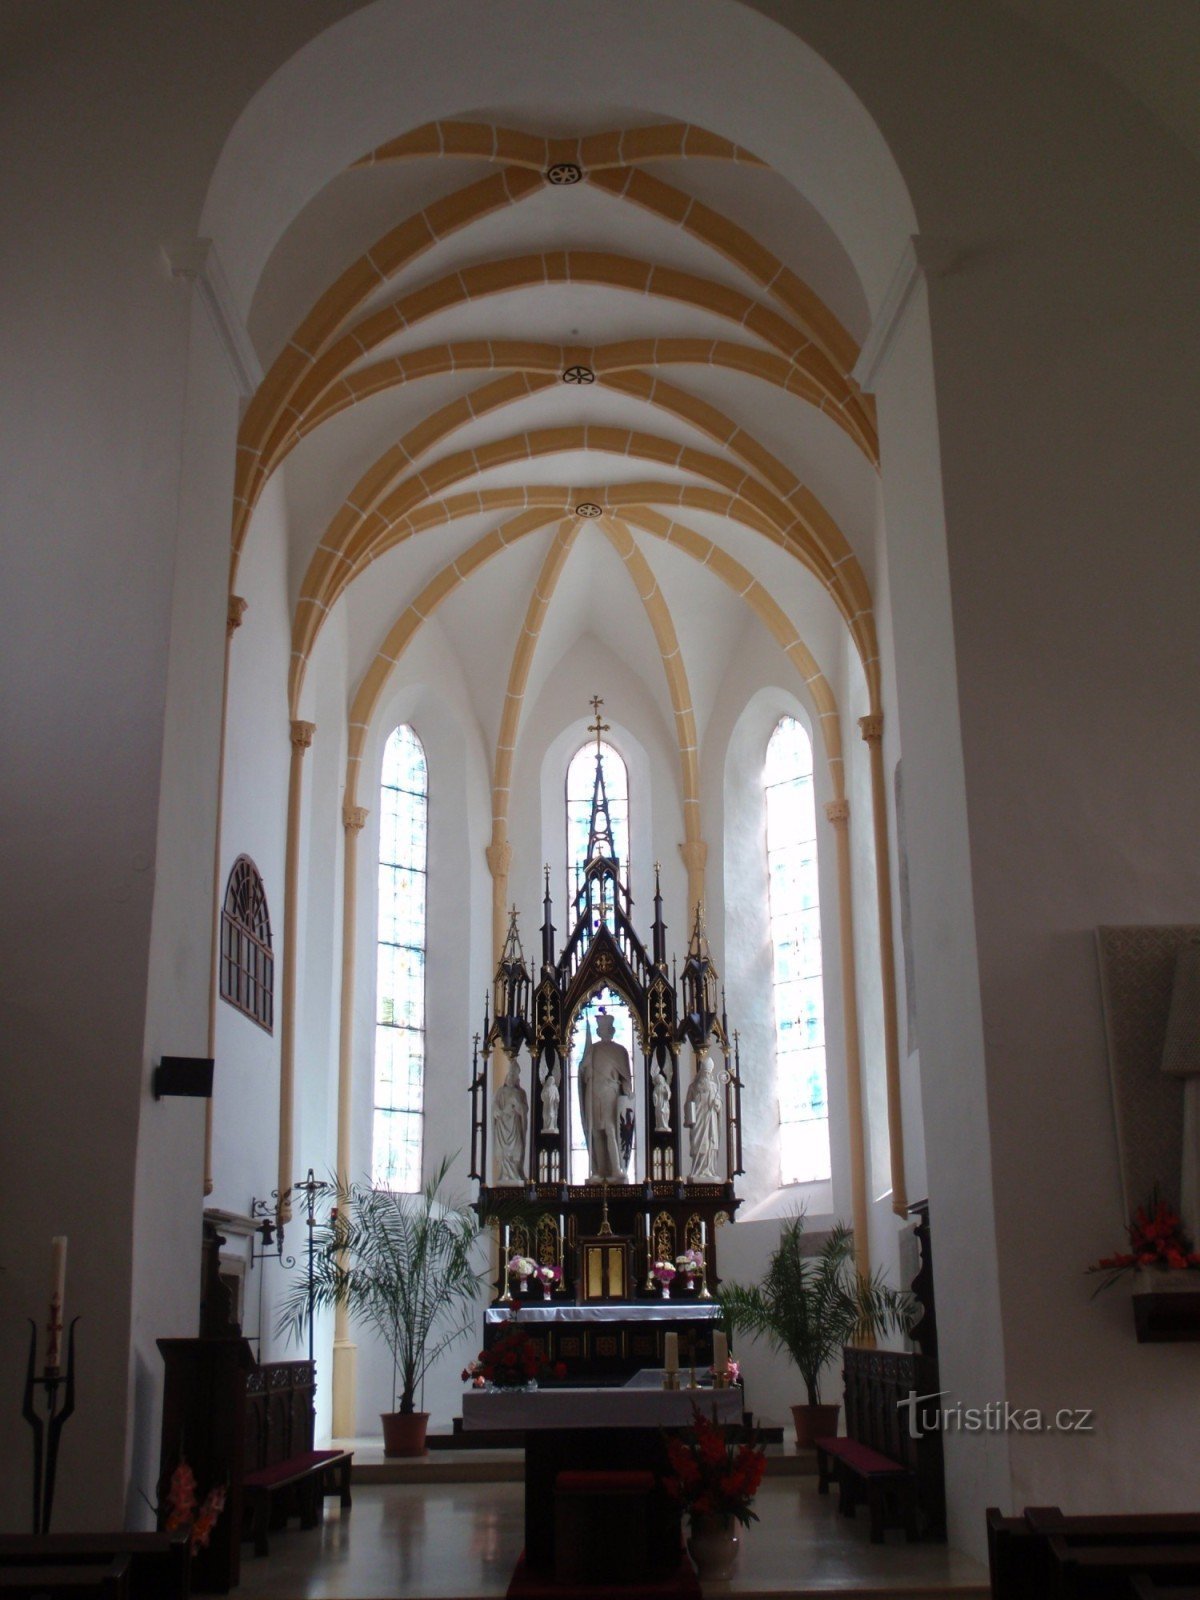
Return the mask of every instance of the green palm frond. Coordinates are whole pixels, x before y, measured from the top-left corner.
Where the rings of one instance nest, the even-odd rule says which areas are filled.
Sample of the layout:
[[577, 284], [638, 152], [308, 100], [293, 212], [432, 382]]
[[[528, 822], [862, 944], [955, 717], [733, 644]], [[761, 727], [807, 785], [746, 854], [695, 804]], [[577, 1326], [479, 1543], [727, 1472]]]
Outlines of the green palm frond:
[[815, 1254], [804, 1251], [804, 1216], [802, 1212], [786, 1220], [761, 1285], [723, 1284], [718, 1297], [728, 1331], [765, 1339], [772, 1348], [786, 1353], [799, 1369], [810, 1404], [818, 1404], [821, 1369], [848, 1344], [910, 1325], [917, 1307], [910, 1294], [888, 1287], [879, 1272], [864, 1277], [854, 1266], [853, 1230], [838, 1221]]
[[[442, 1198], [440, 1191], [451, 1163], [447, 1158], [418, 1194], [403, 1194], [357, 1182], [341, 1188], [334, 1181], [321, 1184], [317, 1197], [318, 1210], [331, 1203], [338, 1209], [328, 1222], [313, 1227], [313, 1310], [345, 1306], [353, 1320], [374, 1330], [387, 1344], [399, 1373], [402, 1411], [412, 1411], [419, 1382], [444, 1350], [462, 1336], [473, 1324], [479, 1287], [487, 1275], [474, 1266], [473, 1251], [481, 1229], [473, 1211], [464, 1204]], [[307, 1271], [294, 1278], [278, 1312], [277, 1332], [299, 1336], [306, 1330], [309, 1313]]]

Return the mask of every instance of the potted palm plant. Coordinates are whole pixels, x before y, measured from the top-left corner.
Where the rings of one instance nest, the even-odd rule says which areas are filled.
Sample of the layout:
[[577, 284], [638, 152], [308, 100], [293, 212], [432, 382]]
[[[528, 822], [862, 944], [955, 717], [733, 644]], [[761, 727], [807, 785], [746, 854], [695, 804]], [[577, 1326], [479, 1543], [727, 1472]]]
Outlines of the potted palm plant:
[[853, 1257], [853, 1229], [837, 1222], [818, 1249], [811, 1253], [804, 1251], [804, 1213], [787, 1219], [761, 1285], [747, 1286], [727, 1282], [718, 1295], [728, 1330], [766, 1338], [773, 1347], [786, 1353], [798, 1367], [806, 1389], [806, 1404], [792, 1406], [798, 1446], [810, 1445], [813, 1439], [836, 1433], [839, 1407], [820, 1403], [820, 1379], [823, 1368], [848, 1343], [859, 1342], [892, 1329], [906, 1329], [918, 1308], [911, 1294], [886, 1286], [879, 1272], [866, 1277], [857, 1271]]
[[336, 1183], [324, 1183], [317, 1198], [335, 1202], [327, 1223], [314, 1226], [311, 1298], [307, 1273], [295, 1280], [279, 1312], [279, 1332], [302, 1333], [312, 1309], [345, 1306], [353, 1320], [372, 1328], [386, 1343], [394, 1360], [393, 1412], [382, 1414], [386, 1456], [424, 1454], [428, 1413], [416, 1411], [415, 1396], [423, 1377], [444, 1350], [462, 1336], [473, 1323], [478, 1289], [487, 1274], [475, 1268], [472, 1255], [481, 1227], [472, 1209], [440, 1195], [450, 1162], [444, 1159], [438, 1170], [418, 1193], [398, 1193], [359, 1181], [341, 1189]]

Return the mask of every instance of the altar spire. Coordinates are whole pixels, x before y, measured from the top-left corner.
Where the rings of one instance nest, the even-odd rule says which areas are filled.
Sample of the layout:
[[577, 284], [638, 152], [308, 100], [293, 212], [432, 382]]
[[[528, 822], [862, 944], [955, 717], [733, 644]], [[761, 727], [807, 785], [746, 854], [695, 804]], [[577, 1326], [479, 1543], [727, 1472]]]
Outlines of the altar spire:
[[604, 700], [598, 696], [593, 696], [591, 702], [596, 717], [588, 730], [596, 735], [595, 773], [589, 825], [589, 834], [585, 862], [600, 858], [615, 859], [616, 855], [603, 772], [601, 736], [611, 728], [600, 720], [600, 710]]

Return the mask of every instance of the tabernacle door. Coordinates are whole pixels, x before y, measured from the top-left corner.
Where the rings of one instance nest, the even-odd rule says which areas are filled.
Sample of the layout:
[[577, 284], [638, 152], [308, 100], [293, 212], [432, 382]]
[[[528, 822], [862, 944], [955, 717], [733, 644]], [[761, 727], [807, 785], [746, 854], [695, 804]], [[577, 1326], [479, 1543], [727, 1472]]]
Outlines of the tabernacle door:
[[621, 1301], [631, 1298], [633, 1290], [630, 1269], [633, 1246], [632, 1238], [609, 1233], [581, 1239], [580, 1246], [582, 1301], [586, 1303]]

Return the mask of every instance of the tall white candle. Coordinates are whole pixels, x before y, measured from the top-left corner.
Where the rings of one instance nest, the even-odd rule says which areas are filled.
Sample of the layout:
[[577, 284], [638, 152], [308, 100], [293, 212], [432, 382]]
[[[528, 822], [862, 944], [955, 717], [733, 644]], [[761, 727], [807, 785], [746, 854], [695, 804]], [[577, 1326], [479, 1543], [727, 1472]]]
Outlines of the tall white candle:
[[707, 1243], [707, 1229], [705, 1220], [701, 1218], [701, 1243], [702, 1249], [706, 1249]]
[[716, 1372], [720, 1374], [726, 1373], [728, 1369], [728, 1341], [727, 1336], [723, 1331], [717, 1330], [713, 1334], [713, 1365]]
[[677, 1332], [667, 1332], [664, 1336], [664, 1370], [668, 1373], [677, 1373], [679, 1369], [679, 1348]]
[[67, 1236], [54, 1236], [51, 1241], [51, 1290], [48, 1323], [46, 1366], [57, 1368], [60, 1364], [60, 1348], [63, 1325], [63, 1309], [65, 1297], [65, 1277], [67, 1242]]

